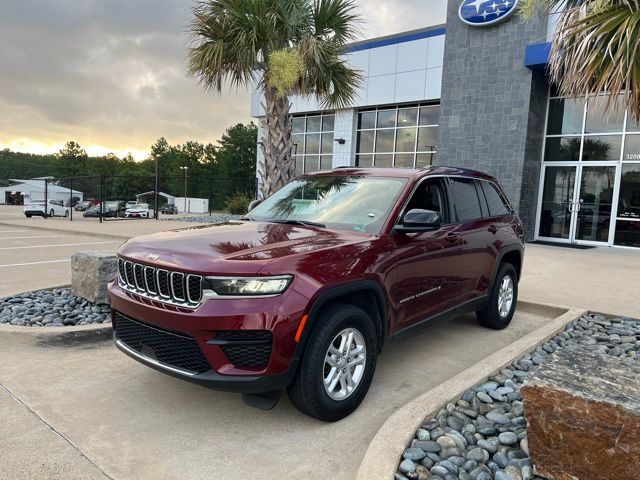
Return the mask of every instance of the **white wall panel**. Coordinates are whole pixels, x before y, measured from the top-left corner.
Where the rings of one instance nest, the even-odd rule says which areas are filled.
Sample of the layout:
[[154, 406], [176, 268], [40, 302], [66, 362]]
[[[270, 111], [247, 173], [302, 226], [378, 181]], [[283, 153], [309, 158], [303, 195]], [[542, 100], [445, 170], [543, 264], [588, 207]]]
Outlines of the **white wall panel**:
[[424, 99], [427, 100], [440, 99], [441, 95], [442, 77], [442, 66], [437, 68], [427, 69], [426, 76], [426, 82], [424, 94]]
[[429, 39], [425, 38], [410, 42], [406, 42], [398, 44], [397, 57], [397, 63], [396, 72], [404, 72], [416, 70], [425, 69], [427, 65], [427, 52]]
[[396, 65], [398, 45], [396, 44], [370, 49], [369, 68], [369, 76], [371, 77], [381, 75], [393, 74], [396, 70]]
[[418, 101], [424, 100], [426, 71], [423, 69], [415, 71], [398, 73], [396, 76], [395, 93], [395, 103]]
[[367, 103], [369, 105], [392, 103], [395, 101], [395, 87], [396, 75], [392, 74], [388, 75], [374, 77], [370, 77], [368, 82]]
[[364, 75], [368, 75], [369, 73], [370, 50], [367, 49], [349, 53], [345, 56], [349, 65], [353, 68], [361, 71]]
[[427, 68], [439, 67], [443, 66], [444, 51], [445, 35], [440, 35], [438, 36], [430, 37], [428, 43]]

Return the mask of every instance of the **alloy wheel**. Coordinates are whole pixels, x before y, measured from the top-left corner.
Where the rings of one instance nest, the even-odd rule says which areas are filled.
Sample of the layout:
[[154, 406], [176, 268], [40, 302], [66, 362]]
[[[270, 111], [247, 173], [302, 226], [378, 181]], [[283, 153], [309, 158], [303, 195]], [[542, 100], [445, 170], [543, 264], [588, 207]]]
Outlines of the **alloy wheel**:
[[508, 316], [511, 310], [513, 302], [514, 294], [514, 285], [512, 277], [509, 275], [505, 275], [502, 280], [500, 286], [498, 297], [498, 312], [501, 317], [504, 318]]
[[366, 364], [366, 346], [364, 338], [361, 332], [354, 328], [346, 328], [336, 335], [330, 344], [327, 350], [323, 367], [323, 382], [325, 391], [330, 398], [337, 401], [345, 400], [356, 390], [364, 375]]

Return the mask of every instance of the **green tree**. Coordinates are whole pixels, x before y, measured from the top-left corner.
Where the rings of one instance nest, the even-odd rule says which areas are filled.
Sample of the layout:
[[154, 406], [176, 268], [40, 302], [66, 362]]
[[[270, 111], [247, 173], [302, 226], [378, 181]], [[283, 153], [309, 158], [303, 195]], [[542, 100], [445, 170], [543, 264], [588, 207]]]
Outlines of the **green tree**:
[[255, 80], [264, 95], [265, 116], [264, 135], [261, 139], [265, 161], [262, 167], [262, 194], [268, 196], [288, 182], [294, 171], [293, 146], [291, 133], [290, 96], [296, 94], [316, 96], [327, 108], [343, 108], [351, 103], [361, 78], [358, 72], [350, 68], [341, 57], [347, 43], [355, 39], [357, 17], [353, 0], [208, 0], [197, 2], [193, 10], [194, 17], [190, 29], [192, 43], [188, 57], [188, 72], [198, 78], [205, 89], [221, 92], [224, 85], [249, 87]]
[[[606, 98], [605, 109], [615, 108], [617, 96], [622, 95], [624, 106], [629, 108], [635, 119], [640, 121], [640, 0], [566, 0], [565, 7], [560, 12], [556, 31], [552, 37], [549, 70], [551, 78], [557, 86], [561, 95], [576, 96], [610, 93]], [[539, 7], [548, 13], [560, 8], [557, 0], [522, 0], [520, 8], [521, 13], [525, 19], [530, 19]]]
[[216, 152], [216, 161], [220, 174], [229, 178], [242, 179], [254, 179], [256, 175], [257, 126], [251, 122], [246, 125], [239, 123], [227, 129], [219, 141], [219, 146]]
[[60, 172], [61, 176], [68, 177], [78, 176], [87, 174], [88, 154], [76, 141], [68, 141], [65, 145], [56, 155], [58, 159], [60, 167]]

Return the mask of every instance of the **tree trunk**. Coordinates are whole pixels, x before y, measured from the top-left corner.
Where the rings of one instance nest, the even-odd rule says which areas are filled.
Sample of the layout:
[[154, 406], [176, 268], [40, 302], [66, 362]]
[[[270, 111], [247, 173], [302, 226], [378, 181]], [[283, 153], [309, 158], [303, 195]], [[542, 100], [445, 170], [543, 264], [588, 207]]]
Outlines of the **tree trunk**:
[[264, 133], [261, 140], [264, 159], [260, 169], [261, 177], [261, 183], [260, 187], [262, 198], [268, 197], [289, 182], [295, 171], [295, 163], [292, 153], [293, 148], [292, 137], [292, 123], [289, 111], [291, 106], [287, 97], [278, 97], [273, 87], [266, 87], [265, 92], [265, 108]]

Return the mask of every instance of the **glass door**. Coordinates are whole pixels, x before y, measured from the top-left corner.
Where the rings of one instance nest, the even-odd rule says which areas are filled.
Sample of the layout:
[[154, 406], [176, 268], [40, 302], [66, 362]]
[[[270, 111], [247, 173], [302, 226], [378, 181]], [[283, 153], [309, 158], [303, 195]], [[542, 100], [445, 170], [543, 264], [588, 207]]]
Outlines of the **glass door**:
[[573, 209], [575, 219], [574, 242], [583, 244], [600, 243], [608, 244], [610, 240], [615, 181], [617, 166], [604, 164], [592, 165], [583, 164], [580, 168], [579, 177], [579, 187]]
[[575, 207], [575, 190], [577, 175], [577, 165], [544, 165], [543, 179], [540, 207], [538, 237], [560, 242], [572, 242], [572, 218]]
[[539, 215], [538, 238], [558, 242], [585, 244], [610, 244], [612, 240], [612, 214], [617, 165], [609, 163], [582, 163], [571, 165], [544, 165], [543, 179]]

